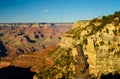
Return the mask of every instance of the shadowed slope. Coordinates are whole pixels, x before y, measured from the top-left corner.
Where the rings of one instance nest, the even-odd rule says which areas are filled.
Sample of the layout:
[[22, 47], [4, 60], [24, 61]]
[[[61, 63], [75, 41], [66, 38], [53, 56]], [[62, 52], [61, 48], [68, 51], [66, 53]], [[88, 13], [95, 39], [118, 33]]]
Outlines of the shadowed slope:
[[7, 55], [6, 52], [7, 51], [2, 41], [0, 39], [0, 56], [3, 57]]
[[32, 72], [31, 72], [29, 68], [23, 68], [11, 66], [7, 67], [0, 69], [0, 79], [33, 79], [33, 75], [36, 73]]
[[120, 78], [120, 74], [116, 72], [117, 73], [111, 74], [113, 73], [109, 73], [105, 75], [106, 74], [102, 74], [100, 79], [119, 79]]

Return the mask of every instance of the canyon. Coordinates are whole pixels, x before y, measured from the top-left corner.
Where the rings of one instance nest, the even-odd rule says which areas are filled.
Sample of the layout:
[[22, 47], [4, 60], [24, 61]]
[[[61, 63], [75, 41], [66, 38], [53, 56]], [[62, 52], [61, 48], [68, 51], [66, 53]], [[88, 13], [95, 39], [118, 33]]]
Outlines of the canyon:
[[[107, 16], [98, 17], [91, 20], [81, 20], [74, 23], [58, 23], [54, 24], [50, 23], [46, 24], [37, 24], [37, 23], [30, 25], [32, 24], [27, 24], [26, 23], [24, 28], [23, 26], [24, 24], [19, 24], [22, 25], [18, 28], [16, 24], [13, 24], [13, 27], [10, 23], [6, 28], [6, 24], [1, 24], [1, 32], [0, 36], [1, 38], [0, 43], [1, 47], [0, 52], [1, 57], [0, 66], [2, 70], [5, 67], [12, 66], [25, 68], [29, 68], [28, 72], [29, 71], [34, 72], [33, 77], [33, 79], [74, 79], [78, 78], [93, 79], [116, 79], [120, 78], [120, 67], [119, 69], [120, 63], [119, 65], [120, 59], [120, 13], [119, 11]], [[85, 75], [87, 74], [81, 73], [80, 75], [76, 73], [76, 70], [80, 71], [79, 66], [81, 61], [79, 59], [80, 57], [84, 57], [81, 59], [85, 59], [85, 55], [88, 63], [87, 76]], [[83, 56], [78, 55], [78, 51], [83, 50], [84, 54]], [[81, 46], [81, 49], [79, 50], [79, 47], [76, 49], [77, 44]], [[12, 49], [15, 51], [9, 50], [7, 49]], [[78, 59], [75, 58], [77, 57]]]
[[[79, 64], [75, 63], [79, 61], [77, 59], [76, 61], [76, 56], [78, 56], [77, 51], [75, 46], [79, 44], [81, 44], [85, 55], [86, 55], [88, 59], [87, 60], [89, 64], [89, 77], [85, 77], [83, 78], [84, 73], [80, 76], [79, 77], [79, 78], [95, 79], [119, 79], [120, 75], [120, 67], [119, 69], [120, 63], [119, 65], [120, 57], [120, 34], [120, 13], [119, 11], [107, 16], [104, 16], [85, 21], [83, 20], [78, 21], [73, 24], [72, 29], [65, 33], [58, 45], [56, 49], [49, 53], [48, 57], [49, 57], [55, 60], [53, 66], [43, 71], [41, 71], [34, 76], [35, 78], [40, 79], [38, 78], [53, 79], [73, 79], [77, 78], [76, 75], [77, 73], [75, 72], [76, 68], [76, 65], [79, 66]], [[79, 70], [81, 69], [76, 69]]]
[[[56, 47], [57, 43], [61, 40], [61, 38], [65, 32], [66, 32], [71, 29], [71, 27], [73, 23], [1, 23], [0, 26], [0, 62], [1, 60], [0, 68], [10, 65], [10, 63], [16, 59], [18, 57], [19, 59], [19, 55], [25, 54], [26, 56], [26, 53], [28, 57], [31, 56], [32, 56], [32, 54], [42, 53], [46, 51], [47, 50], [52, 50]], [[19, 62], [18, 60], [17, 63]], [[23, 61], [25, 61], [24, 59]], [[28, 65], [27, 63], [26, 65]]]

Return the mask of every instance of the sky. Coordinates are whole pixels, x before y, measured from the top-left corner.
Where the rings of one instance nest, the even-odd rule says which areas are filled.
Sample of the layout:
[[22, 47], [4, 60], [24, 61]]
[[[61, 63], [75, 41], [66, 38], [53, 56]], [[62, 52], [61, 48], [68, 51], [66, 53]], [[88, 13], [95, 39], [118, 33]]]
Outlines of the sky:
[[53, 23], [58, 22], [74, 22], [80, 20], [90, 20], [97, 17], [101, 16], [105, 16], [111, 14], [112, 14], [116, 11], [120, 11], [120, 0], [0, 0], [0, 23], [23, 23], [38, 22], [36, 23], [41, 22]]

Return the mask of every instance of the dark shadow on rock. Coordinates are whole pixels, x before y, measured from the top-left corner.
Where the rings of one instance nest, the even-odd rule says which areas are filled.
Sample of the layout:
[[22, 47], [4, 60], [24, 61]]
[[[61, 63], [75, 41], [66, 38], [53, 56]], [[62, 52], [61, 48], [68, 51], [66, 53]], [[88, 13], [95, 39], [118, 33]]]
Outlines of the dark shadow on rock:
[[55, 23], [51, 23], [51, 27], [55, 27]]
[[31, 43], [35, 43], [35, 41], [30, 39], [28, 36], [24, 36], [27, 40], [27, 41]]
[[0, 57], [4, 57], [8, 55], [6, 53], [7, 51], [7, 50], [2, 41], [1, 39], [0, 42]]
[[120, 74], [116, 72], [114, 73], [115, 74], [109, 73], [105, 75], [106, 74], [102, 74], [100, 79], [120, 79]]
[[0, 35], [0, 38], [4, 36], [4, 34], [2, 32]]
[[41, 37], [44, 38], [44, 34], [41, 34]]
[[30, 71], [30, 68], [23, 68], [11, 66], [10, 66], [8, 67], [7, 67], [0, 69], [0, 79], [33, 79], [33, 77], [35, 73]]
[[24, 54], [26, 52], [24, 50], [19, 48], [17, 54], [19, 55], [20, 54]]
[[23, 35], [25, 33], [23, 32], [18, 33], [20, 34], [16, 34], [19, 35]]
[[35, 39], [38, 39], [39, 37], [39, 35], [35, 35]]
[[64, 75], [61, 79], [66, 79]]

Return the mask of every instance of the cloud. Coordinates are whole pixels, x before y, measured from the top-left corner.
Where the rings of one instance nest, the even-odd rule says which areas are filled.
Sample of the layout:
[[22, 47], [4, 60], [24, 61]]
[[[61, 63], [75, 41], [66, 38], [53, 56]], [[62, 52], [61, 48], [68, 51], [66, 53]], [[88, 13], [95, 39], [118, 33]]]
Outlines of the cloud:
[[47, 13], [49, 11], [47, 10], [43, 10], [44, 13]]

